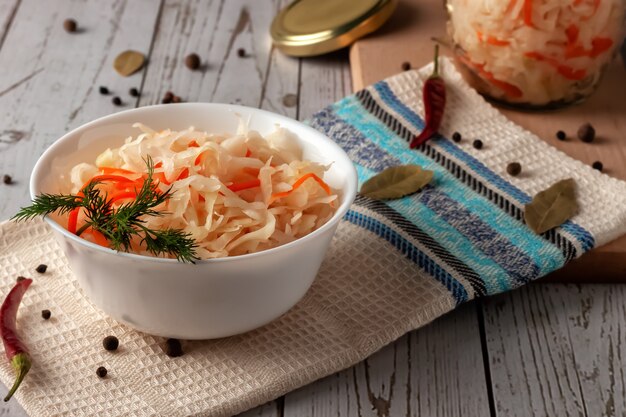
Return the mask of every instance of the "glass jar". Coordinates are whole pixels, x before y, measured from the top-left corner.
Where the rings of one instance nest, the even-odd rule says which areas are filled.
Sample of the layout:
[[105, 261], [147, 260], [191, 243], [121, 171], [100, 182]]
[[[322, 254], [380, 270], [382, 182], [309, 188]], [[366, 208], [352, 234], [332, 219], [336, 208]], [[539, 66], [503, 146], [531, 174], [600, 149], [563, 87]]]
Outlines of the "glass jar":
[[456, 61], [468, 81], [482, 94], [496, 101], [523, 108], [553, 108], [582, 101], [594, 91], [604, 71], [623, 41], [625, 0], [447, 0], [449, 33], [453, 41]]

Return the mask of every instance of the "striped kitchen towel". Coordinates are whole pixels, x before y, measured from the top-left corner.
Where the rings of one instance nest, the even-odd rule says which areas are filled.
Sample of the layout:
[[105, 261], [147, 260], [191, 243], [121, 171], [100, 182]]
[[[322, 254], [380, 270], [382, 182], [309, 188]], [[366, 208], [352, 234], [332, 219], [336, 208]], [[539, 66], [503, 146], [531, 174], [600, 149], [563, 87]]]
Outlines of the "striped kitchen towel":
[[[626, 185], [568, 157], [508, 120], [465, 84], [449, 60], [443, 60], [443, 75], [448, 84], [448, 99], [441, 135], [413, 150], [409, 149], [408, 142], [424, 128], [421, 88], [430, 71], [430, 66], [422, 70], [403, 73], [364, 89], [315, 114], [310, 123], [340, 144], [357, 166], [360, 184], [387, 167], [403, 164], [416, 164], [435, 173], [434, 181], [419, 193], [399, 200], [380, 202], [359, 195], [346, 220], [370, 231], [394, 246], [419, 268], [448, 289], [457, 304], [479, 296], [490, 295], [518, 287], [562, 267], [568, 262], [626, 232]], [[561, 179], [570, 178], [576, 179], [581, 210], [578, 215], [561, 226], [537, 236], [523, 222], [523, 206], [531, 201], [533, 195]], [[521, 163], [524, 174], [514, 177], [506, 173], [507, 164], [514, 161]], [[466, 137], [459, 144], [449, 139], [456, 130]], [[484, 145], [480, 150], [473, 148], [472, 140], [479, 137]]]
[[[355, 364], [408, 331], [419, 328], [470, 299], [509, 290], [547, 274], [589, 250], [626, 232], [626, 183], [608, 177], [559, 152], [506, 119], [466, 85], [448, 61], [442, 60], [443, 72], [448, 88], [448, 102], [441, 136], [412, 151], [406, 143], [423, 128], [423, 106], [418, 93], [432, 68], [402, 73], [344, 99], [315, 114], [309, 123], [339, 143], [357, 164], [360, 182], [389, 166], [412, 163], [436, 172], [430, 185], [417, 194], [384, 203], [359, 196], [339, 228], [316, 280], [304, 298], [289, 312], [268, 325], [245, 334], [212, 341], [183, 341], [185, 356], [169, 359], [162, 351], [163, 339], [134, 331], [106, 316], [85, 298], [49, 228], [41, 221], [17, 224], [10, 222], [0, 224], [0, 285], [5, 294], [13, 284], [16, 275], [25, 275], [44, 259], [49, 267], [45, 277], [36, 280], [20, 307], [19, 325], [35, 364], [16, 396], [31, 417], [64, 415], [226, 416], [254, 407], [322, 377]], [[523, 208], [533, 195], [561, 179], [573, 177], [578, 185], [579, 213], [567, 223], [543, 235], [534, 235], [523, 222]], [[101, 349], [101, 338], [110, 334], [118, 336], [122, 348], [113, 355]], [[15, 374], [7, 361], [0, 361], [0, 379], [8, 385]], [[523, 167], [523, 174], [512, 178], [504, 172], [509, 161], [518, 161]], [[44, 308], [53, 311], [54, 326], [41, 319], [39, 312]], [[467, 137], [459, 145], [447, 139], [457, 130]], [[101, 381], [93, 371], [103, 364], [110, 375]], [[480, 150], [472, 148], [470, 138], [481, 138], [485, 146]]]

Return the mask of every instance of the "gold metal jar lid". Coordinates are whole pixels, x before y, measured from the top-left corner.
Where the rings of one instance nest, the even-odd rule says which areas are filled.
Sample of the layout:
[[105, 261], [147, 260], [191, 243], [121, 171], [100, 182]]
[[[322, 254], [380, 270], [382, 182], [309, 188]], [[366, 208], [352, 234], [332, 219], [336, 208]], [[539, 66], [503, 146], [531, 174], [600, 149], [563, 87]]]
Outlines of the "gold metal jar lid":
[[398, 0], [297, 0], [279, 12], [273, 21], [270, 31], [274, 43], [280, 50], [289, 55], [301, 57], [319, 55], [339, 49], [349, 45], [359, 38], [364, 36], [378, 29], [392, 15]]

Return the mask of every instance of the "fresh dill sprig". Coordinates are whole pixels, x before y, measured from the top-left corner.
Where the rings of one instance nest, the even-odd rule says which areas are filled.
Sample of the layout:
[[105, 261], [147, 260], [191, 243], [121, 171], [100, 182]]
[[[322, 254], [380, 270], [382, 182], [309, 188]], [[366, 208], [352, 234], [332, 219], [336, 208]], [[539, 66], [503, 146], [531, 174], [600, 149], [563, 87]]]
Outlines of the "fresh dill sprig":
[[70, 195], [44, 194], [44, 193], [36, 197], [30, 206], [23, 207], [11, 218], [16, 221], [27, 220], [39, 216], [44, 216], [56, 212], [62, 215], [68, 213], [78, 207], [82, 207], [82, 204], [76, 196]]
[[127, 252], [131, 250], [132, 242], [136, 236], [147, 251], [155, 255], [166, 253], [175, 257], [178, 261], [194, 263], [198, 258], [195, 253], [197, 245], [192, 236], [180, 230], [171, 228], [160, 230], [146, 227], [144, 217], [162, 216], [167, 213], [155, 209], [171, 197], [171, 188], [161, 193], [153, 182], [154, 164], [149, 155], [145, 161], [147, 166], [147, 175], [134, 200], [114, 208], [106, 193], [102, 193], [97, 187], [100, 181], [93, 181], [86, 185], [78, 195], [50, 194], [41, 194], [34, 199], [31, 205], [20, 209], [12, 219], [18, 221], [26, 220], [53, 213], [66, 214], [77, 208], [83, 208], [85, 216], [85, 224], [76, 231], [77, 236], [90, 227], [106, 237], [111, 248], [118, 251], [122, 250]]

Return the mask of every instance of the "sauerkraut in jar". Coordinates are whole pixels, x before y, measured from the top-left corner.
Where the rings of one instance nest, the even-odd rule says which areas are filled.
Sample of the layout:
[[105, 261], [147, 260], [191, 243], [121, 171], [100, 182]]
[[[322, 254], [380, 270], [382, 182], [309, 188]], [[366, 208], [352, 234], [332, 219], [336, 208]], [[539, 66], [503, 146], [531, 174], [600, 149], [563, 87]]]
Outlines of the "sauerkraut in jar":
[[493, 99], [522, 107], [541, 108], [557, 107], [583, 100], [593, 92], [604, 70], [623, 40], [625, 0], [448, 0], [449, 30], [455, 45], [455, 53], [458, 63], [472, 85], [481, 93]]

